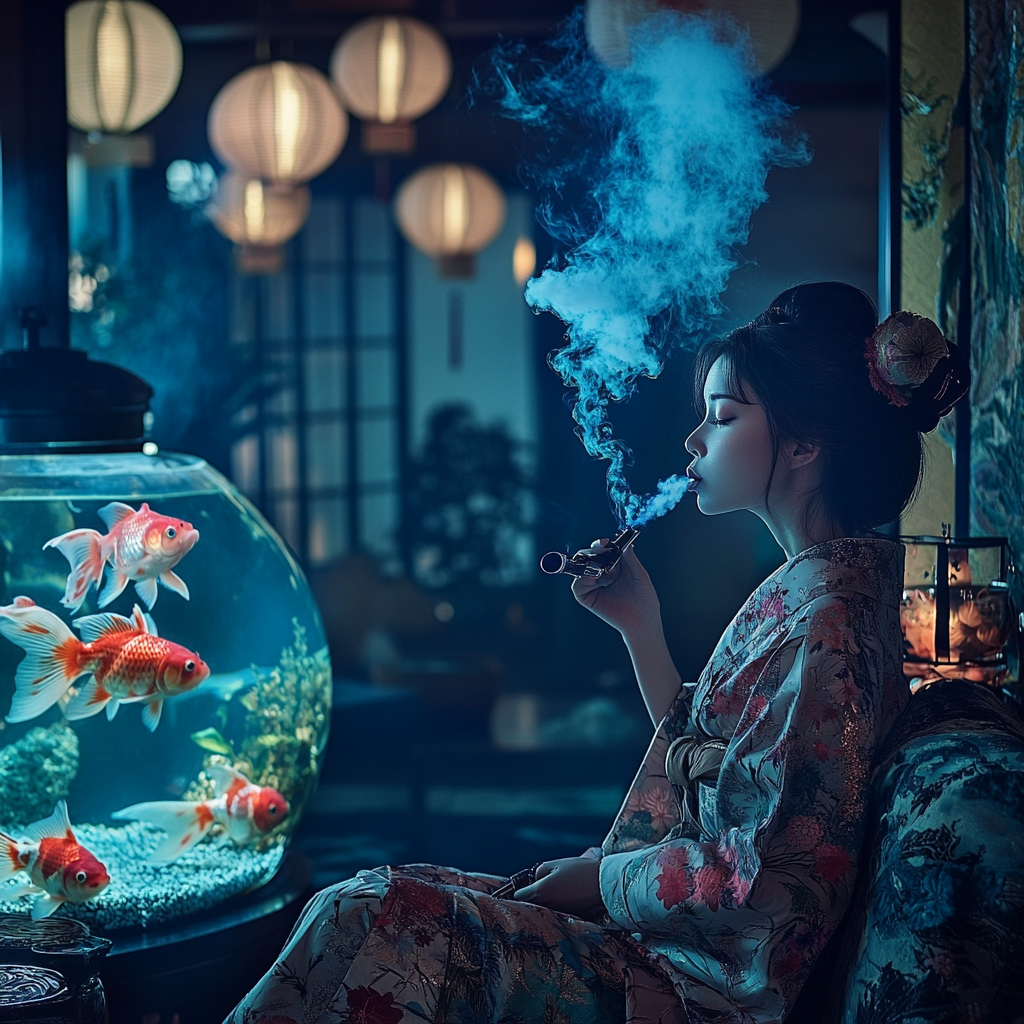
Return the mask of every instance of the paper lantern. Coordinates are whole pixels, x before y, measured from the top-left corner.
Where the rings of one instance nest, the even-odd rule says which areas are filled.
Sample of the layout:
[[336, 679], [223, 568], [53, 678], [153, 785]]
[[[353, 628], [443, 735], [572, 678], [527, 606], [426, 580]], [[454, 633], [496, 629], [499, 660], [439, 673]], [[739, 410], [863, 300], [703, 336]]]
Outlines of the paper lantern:
[[658, 9], [679, 9], [691, 12], [711, 11], [726, 15], [742, 27], [749, 29], [755, 61], [759, 72], [767, 73], [776, 67], [788, 53], [795, 41], [800, 19], [799, 0], [663, 0], [587, 0], [585, 18], [587, 39], [595, 55], [610, 68], [626, 67], [630, 60], [629, 31]]
[[308, 217], [310, 205], [310, 190], [304, 186], [265, 185], [258, 179], [250, 178], [237, 172], [230, 172], [222, 177], [216, 194], [206, 208], [206, 213], [221, 233], [238, 244], [268, 248], [279, 246], [293, 237], [304, 225]]
[[334, 49], [330, 63], [330, 73], [347, 108], [361, 118], [383, 124], [412, 120], [421, 116], [439, 103], [447, 90], [451, 79], [451, 61], [447, 45], [436, 29], [412, 17], [372, 17], [356, 24], [340, 38]]
[[171, 22], [156, 8], [139, 0], [83, 0], [72, 5], [66, 10], [65, 25], [67, 116], [71, 126], [87, 132], [130, 133], [148, 122], [166, 107], [178, 87], [182, 69], [182, 50], [179, 38]]
[[536, 249], [532, 240], [524, 236], [520, 236], [517, 240], [513, 249], [513, 275], [516, 282], [520, 286], [524, 285], [534, 273], [536, 266]]
[[348, 135], [348, 119], [326, 77], [309, 65], [283, 61], [275, 61], [248, 69], [231, 79], [219, 92], [210, 108], [208, 119], [208, 135], [212, 148], [224, 163], [248, 177], [281, 184], [293, 184], [309, 180], [322, 172], [338, 157]]
[[406, 180], [395, 197], [395, 215], [401, 231], [411, 244], [439, 261], [440, 269], [449, 276], [472, 276], [473, 256], [494, 240], [504, 224], [506, 208], [504, 196], [496, 182], [483, 171], [471, 165], [449, 163], [427, 166]]

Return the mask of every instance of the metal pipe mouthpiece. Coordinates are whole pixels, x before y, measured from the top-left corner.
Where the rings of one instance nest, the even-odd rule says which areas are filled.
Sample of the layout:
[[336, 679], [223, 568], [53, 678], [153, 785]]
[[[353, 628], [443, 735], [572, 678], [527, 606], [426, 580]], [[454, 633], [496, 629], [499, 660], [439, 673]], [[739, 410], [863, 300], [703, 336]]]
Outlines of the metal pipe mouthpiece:
[[599, 578], [606, 575], [615, 568], [624, 553], [633, 543], [640, 532], [640, 528], [627, 528], [615, 536], [610, 542], [606, 550], [591, 554], [587, 549], [578, 552], [570, 557], [567, 553], [556, 551], [547, 552], [540, 560], [540, 569], [547, 574], [565, 574], [578, 578]]

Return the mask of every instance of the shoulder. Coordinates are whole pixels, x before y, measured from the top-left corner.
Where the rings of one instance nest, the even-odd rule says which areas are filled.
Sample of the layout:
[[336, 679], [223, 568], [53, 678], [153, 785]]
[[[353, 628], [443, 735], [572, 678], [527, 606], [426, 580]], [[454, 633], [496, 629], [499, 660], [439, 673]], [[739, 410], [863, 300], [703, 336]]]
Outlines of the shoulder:
[[904, 550], [901, 544], [882, 538], [837, 538], [814, 546], [794, 557], [779, 570], [778, 574], [789, 581], [791, 589], [795, 589], [808, 601], [826, 595], [845, 593], [862, 595], [867, 598], [898, 603], [903, 581]]

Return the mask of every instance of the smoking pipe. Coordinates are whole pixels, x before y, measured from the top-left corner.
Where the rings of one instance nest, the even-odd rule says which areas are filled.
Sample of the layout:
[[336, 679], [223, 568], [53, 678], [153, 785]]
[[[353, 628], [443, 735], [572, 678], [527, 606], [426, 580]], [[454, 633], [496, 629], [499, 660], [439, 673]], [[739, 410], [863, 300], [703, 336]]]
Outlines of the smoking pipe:
[[607, 574], [617, 565], [625, 551], [634, 543], [640, 532], [640, 528], [627, 528], [616, 535], [609, 543], [605, 550], [591, 554], [588, 550], [581, 551], [572, 556], [558, 551], [552, 551], [544, 554], [540, 560], [540, 567], [543, 572], [552, 575], [562, 573], [579, 578], [585, 577], [599, 578]]

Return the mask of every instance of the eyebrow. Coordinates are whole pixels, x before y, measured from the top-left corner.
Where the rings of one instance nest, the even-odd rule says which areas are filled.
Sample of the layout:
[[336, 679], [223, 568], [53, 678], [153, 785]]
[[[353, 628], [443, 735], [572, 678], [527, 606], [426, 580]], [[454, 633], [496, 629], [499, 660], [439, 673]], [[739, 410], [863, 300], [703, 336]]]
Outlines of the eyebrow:
[[708, 401], [712, 401], [720, 399], [726, 399], [734, 401], [740, 404], [748, 404], [743, 402], [734, 395], [727, 393], [713, 393], [708, 397]]

